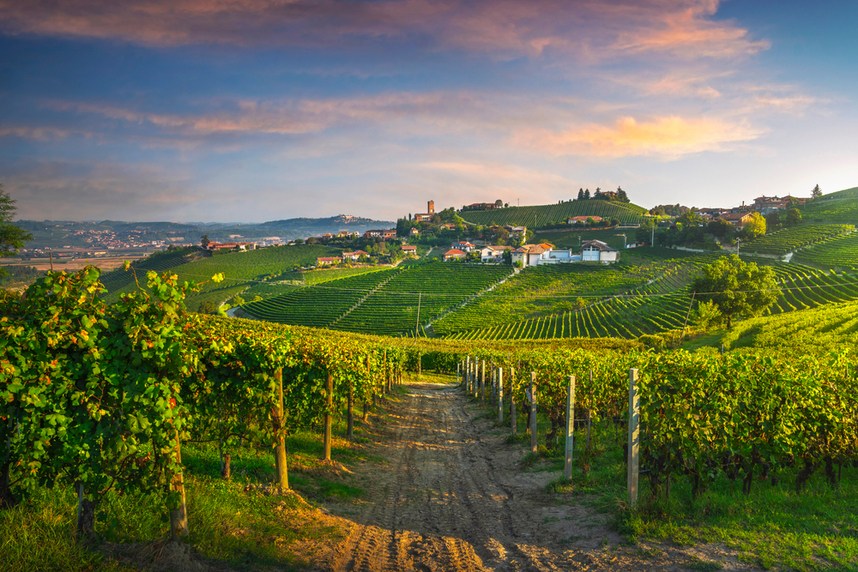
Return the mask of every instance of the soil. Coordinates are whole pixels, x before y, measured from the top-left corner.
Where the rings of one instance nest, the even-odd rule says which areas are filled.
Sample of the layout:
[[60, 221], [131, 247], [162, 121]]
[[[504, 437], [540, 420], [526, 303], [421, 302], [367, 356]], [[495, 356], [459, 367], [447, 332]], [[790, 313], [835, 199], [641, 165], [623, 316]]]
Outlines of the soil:
[[549, 495], [546, 486], [560, 475], [552, 471], [527, 471], [520, 463], [526, 451], [521, 444], [506, 444], [507, 431], [481, 415], [484, 410], [469, 402], [457, 388], [448, 385], [416, 384], [408, 386], [409, 393], [389, 403], [380, 442], [372, 446], [372, 454], [385, 459], [384, 464], [370, 463], [355, 468], [352, 481], [367, 489], [365, 503], [329, 505], [322, 519], [339, 519], [346, 539], [312, 558], [314, 569], [328, 571], [480, 571], [487, 570], [536, 571], [581, 570], [753, 570], [757, 569], [736, 559], [736, 554], [721, 545], [685, 547], [653, 543], [629, 543], [609, 527], [606, 516], [588, 507], [580, 497]]

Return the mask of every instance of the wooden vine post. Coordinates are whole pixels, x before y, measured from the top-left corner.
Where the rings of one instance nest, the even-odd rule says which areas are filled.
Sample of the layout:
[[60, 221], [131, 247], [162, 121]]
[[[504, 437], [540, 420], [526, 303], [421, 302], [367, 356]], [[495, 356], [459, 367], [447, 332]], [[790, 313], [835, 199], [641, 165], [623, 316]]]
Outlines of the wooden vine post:
[[503, 406], [503, 368], [498, 368], [497, 372], [498, 394], [497, 402], [498, 408], [498, 423], [502, 424], [504, 411]]
[[481, 403], [485, 405], [485, 393], [486, 371], [486, 361], [484, 358], [482, 361], [482, 373], [480, 383], [480, 395]]
[[349, 382], [347, 412], [347, 436], [349, 440], [352, 440], [354, 436], [354, 419], [353, 415], [354, 399], [354, 384], [352, 379], [350, 377]]
[[629, 502], [630, 506], [636, 506], [638, 498], [639, 462], [639, 455], [640, 435], [639, 430], [640, 412], [639, 397], [637, 393], [638, 369], [634, 368], [629, 370], [629, 414], [628, 437], [628, 488]]
[[[173, 492], [179, 493], [180, 499], [178, 507], [170, 509], [171, 540], [176, 540], [181, 536], [189, 536], [189, 528], [187, 516], [186, 501], [183, 479], [183, 473], [180, 471], [172, 475], [170, 487]], [[180, 437], [177, 429], [174, 429], [175, 444], [174, 448], [175, 462], [181, 467], [181, 460]]]
[[[373, 401], [375, 398], [375, 389], [374, 382], [372, 378], [371, 369], [371, 356], [367, 354], [366, 364], [367, 368], [367, 378], [369, 381], [373, 396]], [[365, 399], [363, 405], [363, 422], [366, 423], [368, 422], [368, 399]]]
[[567, 394], [566, 436], [565, 447], [565, 477], [568, 481], [572, 475], [572, 466], [574, 446], [574, 435], [573, 437], [574, 423], [575, 391], [576, 377], [572, 374], [569, 378], [569, 382]]
[[530, 389], [531, 415], [531, 446], [533, 454], [538, 452], [537, 437], [537, 409], [536, 386], [536, 372], [531, 372]]
[[283, 386], [282, 369], [277, 369], [274, 374], [277, 387], [277, 399], [275, 407], [272, 410], [272, 422], [275, 435], [275, 448], [274, 452], [276, 472], [277, 472], [276, 479], [277, 485], [284, 491], [289, 489], [285, 441], [285, 412]]
[[515, 376], [515, 372], [514, 368], [511, 368], [511, 377], [510, 384], [511, 388], [510, 395], [510, 401], [511, 431], [513, 435], [517, 435], [517, 417], [516, 404], [514, 395], [513, 391]]
[[326, 396], [326, 400], [324, 420], [324, 461], [331, 461], [332, 422], [333, 398], [333, 376], [329, 371], [326, 375], [326, 382], [325, 386]]

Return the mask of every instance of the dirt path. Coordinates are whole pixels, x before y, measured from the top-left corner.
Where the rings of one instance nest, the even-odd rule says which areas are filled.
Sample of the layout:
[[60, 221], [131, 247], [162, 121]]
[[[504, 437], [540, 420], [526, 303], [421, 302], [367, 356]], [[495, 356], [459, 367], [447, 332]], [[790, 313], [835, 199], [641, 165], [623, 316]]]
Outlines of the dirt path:
[[675, 570], [696, 569], [708, 560], [717, 559], [722, 570], [750, 569], [714, 546], [707, 551], [654, 547], [629, 546], [605, 525], [605, 517], [579, 505], [558, 504], [546, 491], [546, 484], [559, 475], [553, 472], [525, 472], [517, 465], [524, 452], [521, 446], [504, 443], [507, 432], [486, 419], [474, 419], [480, 412], [455, 387], [425, 384], [408, 386], [411, 394], [390, 405], [385, 438], [377, 452], [389, 462], [357, 470], [369, 488], [367, 502], [358, 508], [331, 507], [332, 512], [353, 521], [346, 540], [333, 548], [319, 565], [319, 569], [338, 571], [462, 571], [507, 570], [549, 571], [564, 570]]

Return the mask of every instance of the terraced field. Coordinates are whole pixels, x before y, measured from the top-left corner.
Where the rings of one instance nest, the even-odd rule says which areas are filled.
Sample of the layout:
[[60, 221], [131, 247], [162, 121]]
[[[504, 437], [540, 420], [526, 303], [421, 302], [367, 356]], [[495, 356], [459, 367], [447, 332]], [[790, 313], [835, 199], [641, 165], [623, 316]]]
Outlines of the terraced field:
[[847, 236], [843, 237], [814, 246], [796, 253], [795, 260], [832, 267], [838, 267], [847, 269], [858, 270], [858, 232]]
[[775, 303], [766, 311], [765, 315], [773, 315], [818, 307], [824, 305], [858, 300], [858, 279], [848, 274], [838, 274], [832, 271], [823, 271], [803, 265], [794, 263], [789, 264], [779, 263], [772, 266], [777, 274], [778, 284], [782, 291]]
[[[450, 316], [445, 331], [447, 337], [454, 339], [538, 339], [558, 337], [620, 337], [629, 338], [681, 327], [685, 321], [690, 302], [689, 284], [702, 265], [711, 263], [718, 255], [700, 254], [680, 261], [666, 262], [664, 266], [657, 266], [658, 274], [647, 280], [636, 282], [634, 287], [608, 296], [579, 298], [585, 305], [581, 308], [510, 323], [482, 324], [483, 327], [470, 329], [456, 328], [455, 315]], [[479, 302], [491, 304], [491, 296], [486, 296]], [[473, 325], [473, 321], [461, 320], [462, 326]], [[485, 312], [482, 317], [488, 317], [492, 313]], [[615, 286], [622, 285], [620, 280]], [[441, 333], [436, 325], [436, 332]]]
[[251, 316], [268, 321], [287, 324], [326, 328], [366, 297], [371, 292], [400, 272], [400, 268], [349, 277], [325, 283], [325, 286], [313, 286], [295, 289], [284, 295], [261, 301], [247, 303], [240, 308]]
[[530, 228], [534, 228], [558, 221], [565, 221], [572, 216], [598, 216], [609, 219], [616, 218], [620, 220], [622, 224], [638, 224], [646, 212], [644, 208], [636, 205], [597, 200], [581, 201], [574, 201], [553, 205], [512, 207], [483, 211], [466, 211], [459, 214], [469, 223], [484, 225], [496, 224], [501, 225], [526, 226]]
[[284, 296], [245, 305], [241, 308], [252, 316], [275, 322], [336, 329], [356, 332], [395, 335], [415, 330], [418, 323], [424, 324], [451, 308], [459, 305], [507, 277], [512, 271], [510, 267], [436, 263], [407, 266], [345, 278], [297, 290]]
[[742, 245], [741, 249], [746, 253], [752, 253], [771, 255], [784, 255], [795, 250], [812, 245], [820, 245], [834, 240], [854, 231], [854, 225], [833, 224], [831, 225], [803, 225], [778, 231], [762, 236], [751, 242]]
[[835, 223], [858, 224], [858, 187], [856, 187], [825, 195], [816, 200], [812, 201], [801, 208], [802, 215], [804, 222], [816, 222]]
[[[270, 278], [292, 270], [294, 266], [313, 265], [318, 257], [339, 255], [340, 250], [320, 245], [296, 245], [268, 248], [252, 251], [217, 255], [193, 262], [168, 267], [184, 281], [206, 282], [199, 293], [188, 296], [186, 303], [190, 310], [196, 311], [204, 300], [212, 301], [216, 306], [253, 285]], [[108, 285], [109, 299], [116, 299], [121, 292], [133, 290], [133, 277], [129, 271], [123, 282], [115, 281], [113, 290]], [[210, 280], [213, 275], [222, 272], [225, 276], [224, 282], [217, 284]], [[144, 279], [145, 273], [138, 270], [138, 279]]]

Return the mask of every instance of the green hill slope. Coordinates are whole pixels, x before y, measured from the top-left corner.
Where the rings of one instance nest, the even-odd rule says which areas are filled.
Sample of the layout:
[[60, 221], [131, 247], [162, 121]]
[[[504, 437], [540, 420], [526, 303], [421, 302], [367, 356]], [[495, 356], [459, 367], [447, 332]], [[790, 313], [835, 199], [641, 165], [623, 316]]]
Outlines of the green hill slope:
[[642, 207], [628, 203], [620, 203], [598, 200], [591, 200], [581, 201], [575, 200], [568, 202], [552, 205], [512, 207], [483, 211], [464, 211], [459, 214], [465, 220], [474, 224], [487, 225], [491, 224], [521, 226], [538, 227], [557, 222], [565, 222], [568, 218], [576, 216], [598, 216], [604, 218], [618, 218], [622, 224], [638, 224], [641, 218], [647, 211]]
[[825, 195], [818, 199], [810, 202], [800, 209], [804, 222], [816, 222], [837, 223], [858, 224], [858, 187], [852, 188]]

